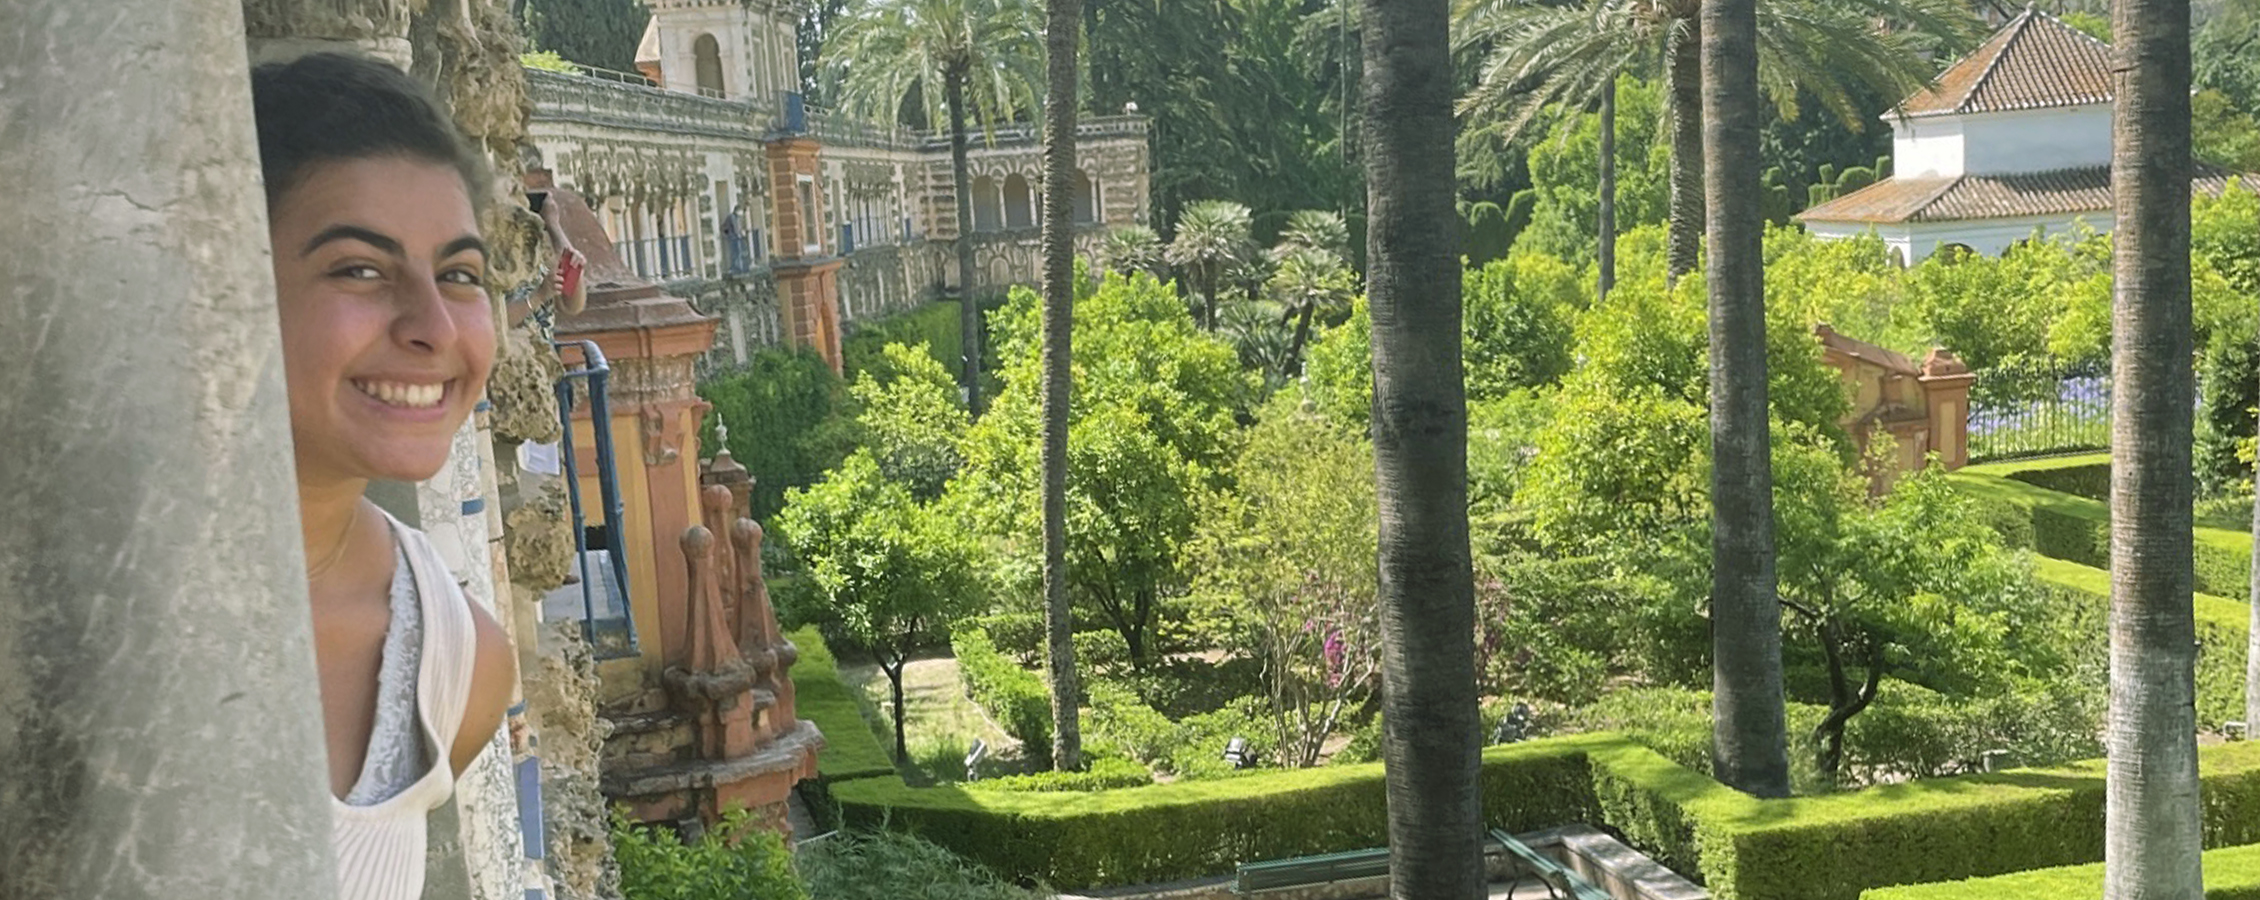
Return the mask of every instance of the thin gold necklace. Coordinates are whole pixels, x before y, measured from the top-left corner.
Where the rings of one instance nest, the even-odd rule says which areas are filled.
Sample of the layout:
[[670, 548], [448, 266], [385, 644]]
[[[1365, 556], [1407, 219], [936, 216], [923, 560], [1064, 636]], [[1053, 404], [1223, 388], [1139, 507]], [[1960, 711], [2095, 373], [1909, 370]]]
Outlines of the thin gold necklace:
[[357, 501], [352, 514], [336, 545], [327, 558], [319, 565], [309, 569], [308, 576], [309, 582], [317, 580], [330, 569], [334, 567], [342, 557], [358, 522], [360, 515]]

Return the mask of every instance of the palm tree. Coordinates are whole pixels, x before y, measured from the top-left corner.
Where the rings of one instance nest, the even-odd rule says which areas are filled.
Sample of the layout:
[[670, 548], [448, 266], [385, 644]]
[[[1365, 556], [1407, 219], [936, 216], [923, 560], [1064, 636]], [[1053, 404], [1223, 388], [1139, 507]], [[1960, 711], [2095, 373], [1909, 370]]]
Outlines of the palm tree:
[[1272, 251], [1273, 261], [1278, 261], [1295, 249], [1308, 248], [1332, 254], [1347, 268], [1349, 257], [1349, 231], [1346, 221], [1340, 213], [1326, 210], [1297, 210], [1290, 214], [1288, 221]]
[[1047, 93], [1044, 123], [1044, 147], [1042, 367], [1043, 582], [1048, 638], [1047, 666], [1052, 704], [1053, 764], [1061, 772], [1080, 769], [1079, 695], [1066, 558], [1067, 445], [1071, 388], [1070, 366], [1074, 283], [1073, 178], [1077, 170], [1076, 130], [1077, 68], [1081, 0], [1046, 0]]
[[1730, 786], [1760, 797], [1784, 797], [1790, 792], [1773, 522], [1760, 195], [1760, 128], [1758, 0], [1706, 0], [1702, 17], [1702, 117], [1707, 218], [1711, 404], [1713, 539], [1711, 615], [1714, 671], [1714, 775]]
[[[1528, 139], [1549, 110], [1601, 107], [1613, 115], [1613, 91], [1619, 73], [1661, 75], [1667, 87], [1665, 110], [1672, 148], [1668, 270], [1673, 278], [1693, 270], [1698, 258], [1703, 208], [1699, 0], [1459, 0], [1457, 46], [1482, 56], [1477, 84], [1458, 104], [1470, 121], [1462, 136], [1470, 147], [1490, 141], [1514, 144]], [[1800, 91], [1811, 93], [1854, 130], [1868, 125], [1852, 94], [1855, 85], [1898, 96], [1927, 81], [1935, 70], [1920, 51], [1926, 38], [1953, 52], [1973, 44], [1979, 36], [1978, 22], [1961, 0], [1758, 0], [1760, 86], [1785, 115], [1794, 115]], [[1877, 20], [1903, 25], [1905, 29], [1877, 30]], [[1614, 195], [1613, 182], [1598, 186], [1604, 199]]]
[[2117, 80], [2114, 103], [2112, 180], [2116, 206], [2113, 380], [2117, 396], [2112, 423], [2110, 697], [2106, 730], [2107, 778], [2104, 898], [2199, 898], [2201, 833], [2194, 708], [2195, 631], [2192, 604], [2192, 328], [2190, 268], [2191, 62], [2188, 0], [2121, 0], [2113, 5]]
[[1295, 319], [1296, 325], [1279, 372], [1280, 378], [1289, 379], [1300, 373], [1300, 352], [1307, 344], [1313, 320], [1318, 312], [1338, 309], [1347, 304], [1355, 294], [1355, 276], [1338, 255], [1316, 247], [1281, 245], [1287, 249], [1279, 257], [1276, 272], [1266, 284], [1266, 292], [1280, 308], [1283, 316]]
[[980, 410], [979, 371], [982, 355], [979, 303], [975, 292], [972, 212], [968, 167], [968, 119], [986, 131], [1035, 109], [1033, 86], [1041, 79], [1035, 70], [1042, 51], [1033, 7], [1022, 0], [878, 0], [843, 23], [822, 55], [834, 68], [843, 103], [865, 115], [891, 117], [914, 97], [927, 121], [949, 121], [957, 224], [956, 252], [961, 304], [962, 353], [960, 379], [970, 407]]
[[1100, 262], [1103, 269], [1126, 277], [1133, 273], [1142, 272], [1162, 277], [1166, 271], [1165, 249], [1158, 236], [1151, 228], [1144, 225], [1133, 224], [1118, 227], [1108, 232], [1099, 249]]
[[1247, 207], [1234, 201], [1204, 200], [1187, 205], [1177, 221], [1175, 237], [1166, 250], [1166, 261], [1183, 270], [1190, 287], [1203, 302], [1203, 326], [1212, 331], [1216, 329], [1218, 295], [1232, 266], [1247, 255], [1251, 215]]
[[1471, 900], [1485, 896], [1479, 772], [1481, 738], [1475, 687], [1473, 582], [1466, 500], [1467, 410], [1463, 383], [1461, 277], [1456, 230], [1452, 59], [1449, 50], [1449, 0], [1363, 0], [1363, 135], [1360, 145], [1368, 186], [1368, 269], [1374, 390], [1372, 424], [1377, 486], [1379, 599], [1383, 654], [1383, 718], [1392, 897], [1401, 900]]

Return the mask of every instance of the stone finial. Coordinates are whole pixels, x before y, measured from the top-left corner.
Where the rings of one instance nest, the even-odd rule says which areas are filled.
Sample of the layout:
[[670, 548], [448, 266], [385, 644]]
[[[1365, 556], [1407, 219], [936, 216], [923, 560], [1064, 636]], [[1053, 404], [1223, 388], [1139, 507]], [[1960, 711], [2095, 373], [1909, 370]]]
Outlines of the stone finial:
[[718, 409], [714, 411], [717, 450], [716, 455], [717, 459], [724, 456], [728, 455], [728, 438], [729, 430], [724, 419]]
[[1931, 377], [1965, 374], [1972, 370], [1953, 353], [1942, 347], [1933, 347], [1922, 365], [1922, 374]]

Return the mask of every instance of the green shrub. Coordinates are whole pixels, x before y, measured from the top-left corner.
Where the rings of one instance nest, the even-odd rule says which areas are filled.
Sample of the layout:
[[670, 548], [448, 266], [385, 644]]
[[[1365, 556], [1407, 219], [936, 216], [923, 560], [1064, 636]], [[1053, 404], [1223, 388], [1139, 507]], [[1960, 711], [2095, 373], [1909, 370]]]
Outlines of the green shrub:
[[[2026, 871], [1980, 879], [1876, 889], [1862, 893], [1861, 900], [2101, 900], [2104, 875], [2101, 863]], [[2260, 900], [2260, 845], [2211, 850], [2202, 855], [2206, 900]]]
[[1051, 744], [1051, 701], [1048, 687], [1041, 675], [1020, 667], [1015, 660], [999, 651], [986, 632], [976, 626], [964, 625], [953, 631], [951, 645], [970, 696], [1011, 735], [1022, 742], [1025, 754], [1032, 759], [1049, 760]]
[[635, 824], [615, 813], [611, 823], [613, 847], [620, 871], [620, 889], [623, 900], [808, 900], [810, 894], [793, 872], [791, 854], [778, 834], [751, 826], [748, 814], [734, 811], [694, 842], [686, 843], [670, 829]]
[[1494, 202], [1485, 201], [1473, 204], [1465, 213], [1465, 253], [1467, 265], [1478, 268], [1491, 261], [1503, 258], [1512, 242], [1506, 211]]
[[[858, 442], [853, 423], [854, 405], [844, 382], [813, 350], [774, 348], [754, 354], [744, 369], [699, 384], [697, 394], [714, 406], [702, 427], [701, 447], [716, 447], [714, 422], [724, 421], [730, 429], [729, 449], [733, 458], [747, 469], [755, 481], [751, 504], [755, 518], [765, 521], [782, 509], [785, 490], [814, 484], [846, 457]], [[633, 455], [635, 442], [620, 434], [622, 453]]]
[[846, 832], [803, 846], [797, 863], [807, 878], [811, 893], [826, 900], [896, 900], [913, 897], [925, 900], [1036, 900], [1043, 895], [1013, 886], [995, 874], [935, 844], [907, 834], [885, 831]]
[[1018, 659], [1025, 668], [1040, 665], [1044, 657], [1048, 638], [1044, 616], [1036, 612], [1004, 611], [974, 618], [970, 624], [986, 632], [997, 649]]
[[969, 788], [982, 791], [1033, 792], [1056, 791], [1093, 791], [1142, 786], [1154, 783], [1152, 773], [1134, 760], [1111, 756], [1091, 758], [1088, 770], [1079, 772], [1048, 771], [990, 779], [968, 783]]
[[961, 366], [962, 340], [961, 305], [955, 298], [931, 301], [912, 310], [859, 325], [842, 340], [843, 371], [852, 379], [884, 367], [883, 348], [891, 343], [921, 346], [950, 373], [957, 373]]
[[1241, 737], [1259, 761], [1271, 759], [1278, 739], [1274, 723], [1258, 710], [1258, 700], [1244, 697], [1219, 709], [1174, 720], [1143, 702], [1135, 693], [1111, 681], [1095, 680], [1086, 685], [1088, 704], [1085, 727], [1097, 738], [1116, 745], [1138, 760], [1186, 779], [1214, 779], [1241, 773], [1221, 757], [1231, 738]]

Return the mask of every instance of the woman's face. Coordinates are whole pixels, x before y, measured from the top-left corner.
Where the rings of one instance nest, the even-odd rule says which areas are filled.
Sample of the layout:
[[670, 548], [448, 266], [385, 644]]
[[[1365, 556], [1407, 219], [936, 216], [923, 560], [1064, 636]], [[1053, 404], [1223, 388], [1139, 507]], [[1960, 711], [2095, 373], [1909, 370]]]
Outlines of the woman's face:
[[445, 464], [454, 434], [482, 395], [495, 353], [493, 317], [483, 283], [486, 254], [462, 178], [451, 166], [408, 158], [391, 157], [315, 164], [272, 208], [271, 232], [295, 454], [300, 480], [371, 479], [414, 481], [429, 478]]

